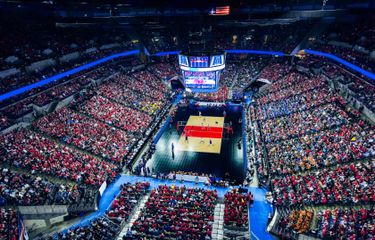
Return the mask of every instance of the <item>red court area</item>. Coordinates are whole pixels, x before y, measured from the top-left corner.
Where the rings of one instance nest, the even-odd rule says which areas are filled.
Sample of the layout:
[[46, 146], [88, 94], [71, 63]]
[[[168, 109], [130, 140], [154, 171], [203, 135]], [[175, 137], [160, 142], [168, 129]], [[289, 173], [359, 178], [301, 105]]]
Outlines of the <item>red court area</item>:
[[195, 126], [185, 126], [184, 130], [184, 134], [188, 136], [188, 137], [207, 138], [217, 138], [221, 139], [222, 138], [223, 128], [219, 127]]

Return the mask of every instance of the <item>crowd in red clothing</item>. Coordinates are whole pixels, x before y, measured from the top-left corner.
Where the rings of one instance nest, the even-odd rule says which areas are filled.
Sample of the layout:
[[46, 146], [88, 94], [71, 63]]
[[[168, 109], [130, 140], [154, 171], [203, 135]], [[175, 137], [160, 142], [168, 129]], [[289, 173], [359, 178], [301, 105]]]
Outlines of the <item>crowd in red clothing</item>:
[[[139, 81], [144, 86], [150, 86], [153, 90], [154, 91], [159, 91], [163, 93], [168, 93], [169, 89], [165, 87], [166, 85], [167, 84], [158, 79], [157, 78], [155, 75], [148, 71], [139, 71], [132, 74], [131, 77]], [[138, 89], [139, 90], [143, 88]], [[163, 85], [164, 83], [164, 87]]]
[[16, 131], [0, 136], [0, 147], [1, 151], [0, 158], [1, 162], [7, 162], [17, 167], [25, 168], [37, 173], [43, 173], [74, 181], [75, 182], [90, 185], [100, 186], [106, 179], [113, 179], [118, 173], [119, 169], [115, 165], [79, 152], [78, 151], [53, 141], [37, 133], [25, 129]]
[[[151, 91], [142, 97], [146, 87], [153, 88], [162, 82], [145, 71], [136, 73], [132, 78], [120, 73], [116, 76], [113, 83], [101, 87], [98, 94], [92, 94], [85, 102], [83, 97], [79, 97], [70, 108], [65, 107], [39, 119], [32, 124], [33, 129], [44, 133], [66, 143], [74, 145], [84, 150], [104, 158], [104, 160], [80, 153], [66, 146], [61, 145], [37, 133], [26, 130], [11, 133], [4, 136], [3, 160], [8, 161], [15, 165], [30, 169], [34, 171], [54, 175], [80, 183], [97, 186], [107, 179], [111, 180], [117, 175], [119, 167], [124, 165], [125, 157], [133, 151], [133, 146], [137, 144], [142, 136], [142, 132], [146, 130], [151, 122], [153, 117], [169, 100], [166, 96], [171, 93], [168, 89], [159, 86], [155, 91]], [[122, 98], [120, 94], [116, 95], [110, 94], [114, 88], [123, 93]], [[135, 90], [134, 100], [125, 95], [133, 90]], [[127, 82], [135, 84], [136, 89], [127, 89]], [[23, 150], [19, 144], [25, 144], [31, 149]], [[138, 100], [140, 104], [136, 109], [131, 104], [138, 104]], [[100, 74], [91, 76], [94, 77], [103, 76]], [[84, 78], [86, 83], [88, 78]], [[144, 80], [137, 80], [139, 78]]]
[[[158, 94], [157, 90], [147, 93], [143, 92], [141, 87], [136, 90], [128, 88], [128, 83], [131, 81], [136, 81], [135, 79], [131, 79], [130, 76], [119, 74], [110, 79], [109, 84], [101, 85], [97, 91], [98, 94], [104, 97], [125, 105], [129, 107], [146, 113], [150, 115], [154, 115], [166, 104], [168, 97], [161, 97], [165, 94]], [[141, 84], [136, 86], [142, 87]]]
[[284, 77], [278, 81], [273, 82], [272, 85], [268, 88], [268, 92], [279, 92], [281, 89], [290, 87], [291, 86], [297, 84], [302, 83], [305, 81], [309, 80], [309, 77], [299, 72], [291, 71]]
[[333, 210], [328, 209], [319, 211], [317, 215], [317, 228], [318, 236], [323, 239], [355, 240], [359, 239], [361, 240], [370, 239], [374, 239], [375, 235], [375, 225], [374, 227], [375, 212], [374, 207], [368, 209], [363, 207], [356, 210], [349, 208], [350, 209], [341, 208], [337, 208]]
[[271, 92], [264, 96], [262, 96], [256, 99], [257, 104], [264, 104], [289, 98], [295, 95], [300, 94], [304, 94], [304, 93], [314, 89], [322, 86], [326, 83], [321, 75], [319, 75], [309, 78], [308, 79], [297, 84], [297, 83], [286, 88], [281, 88], [277, 90], [277, 88], [273, 89], [270, 90], [274, 92]]
[[0, 208], [0, 239], [5, 240], [17, 240], [18, 238], [18, 218], [16, 210], [12, 209]]
[[97, 120], [75, 112], [67, 108], [64, 108], [44, 117], [33, 123], [33, 126], [39, 130], [47, 134], [57, 138], [67, 143], [72, 144], [83, 149], [106, 158], [114, 162], [120, 163], [122, 159], [127, 152], [131, 142], [136, 140], [129, 139], [129, 137], [125, 131], [111, 127]]
[[252, 203], [253, 197], [251, 193], [245, 194], [239, 193], [239, 189], [233, 189], [229, 191], [224, 195], [224, 202], [225, 206], [224, 211], [224, 224], [227, 226], [235, 226], [241, 228], [248, 228], [248, 213], [249, 203]]
[[140, 132], [145, 130], [153, 119], [149, 115], [133, 109], [127, 107], [123, 105], [112, 101], [99, 95], [96, 95], [87, 101], [80, 107], [81, 111], [93, 117], [106, 123], [120, 128], [130, 132]]
[[[146, 104], [159, 106], [166, 103], [170, 96], [171, 92], [162, 81], [156, 78], [157, 77], [147, 78], [151, 75], [142, 73], [148, 71], [143, 71], [133, 75], [118, 74], [110, 81], [122, 90], [126, 92], [130, 89], [136, 96], [140, 96], [139, 102], [133, 102], [133, 106], [135, 104], [143, 110], [149, 110]], [[130, 97], [130, 101], [126, 100], [130, 105], [132, 100]], [[125, 100], [121, 98], [121, 94], [119, 100]], [[113, 99], [117, 99], [115, 96]]]
[[270, 81], [271, 82], [275, 82], [286, 74], [290, 70], [290, 66], [288, 64], [278, 63], [272, 63], [270, 64], [269, 64], [261, 70], [260, 75], [259, 73], [258, 79], [265, 79]]
[[216, 102], [224, 102], [228, 99], [229, 93], [229, 88], [225, 86], [220, 86], [222, 87], [219, 87], [218, 91], [211, 93], [196, 93], [194, 96], [195, 98], [203, 101]]
[[152, 191], [150, 197], [139, 217], [133, 224], [132, 229], [139, 238], [170, 238], [179, 239], [184, 236], [187, 239], [206, 239], [206, 237], [211, 237], [212, 225], [214, 217], [214, 210], [217, 198], [216, 189], [215, 191], [200, 189], [191, 189], [184, 186], [179, 187], [175, 186], [160, 186]]
[[[178, 76], [180, 71], [181, 70], [177, 69], [177, 66], [167, 63], [157, 63], [152, 65], [151, 65], [148, 67], [150, 71], [163, 80], [168, 80], [173, 77]], [[176, 58], [174, 63], [177, 63], [177, 59]]]
[[[129, 107], [135, 108], [150, 115], [155, 115], [168, 102], [171, 92], [165, 87], [160, 87], [161, 81], [154, 77], [150, 77], [148, 73], [144, 73], [137, 73], [138, 77], [146, 75], [145, 80], [139, 80], [120, 73], [116, 76], [112, 78], [99, 88], [99, 93], [104, 96], [112, 100], [119, 100], [119, 103], [123, 104]], [[1, 110], [0, 114], [7, 116], [6, 122], [1, 117], [0, 128], [4, 128], [9, 127], [14, 121], [12, 120], [22, 116], [32, 111], [32, 103], [39, 106], [43, 106], [55, 100], [61, 100], [74, 94], [91, 83], [91, 79], [100, 79], [118, 72], [117, 65], [108, 64], [93, 71], [84, 71], [70, 77], [71, 81], [65, 82], [69, 79], [64, 79], [55, 83], [55, 86], [48, 84], [42, 88], [34, 89], [22, 95], [22, 97], [31, 96], [19, 102], [14, 105], [10, 105]], [[18, 99], [17, 97], [0, 103], [0, 105], [7, 105]], [[122, 64], [131, 64], [133, 61], [124, 61]], [[48, 88], [50, 89], [38, 94], [41, 91]], [[158, 86], [155, 90], [154, 86]]]

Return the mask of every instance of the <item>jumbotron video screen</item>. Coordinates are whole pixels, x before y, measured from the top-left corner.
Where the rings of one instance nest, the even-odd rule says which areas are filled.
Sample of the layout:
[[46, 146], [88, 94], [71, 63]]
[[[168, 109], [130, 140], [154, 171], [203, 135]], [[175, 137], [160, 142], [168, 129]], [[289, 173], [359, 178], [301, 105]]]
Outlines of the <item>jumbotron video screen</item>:
[[201, 72], [183, 71], [183, 76], [185, 83], [185, 87], [190, 88], [188, 89], [202, 90], [206, 89], [208, 90], [212, 90], [216, 88], [218, 83], [219, 82], [215, 80], [219, 78], [219, 73], [218, 71], [208, 72]]
[[179, 54], [179, 64], [181, 69], [184, 82], [186, 89], [192, 92], [215, 92], [219, 87], [219, 83], [221, 71], [225, 68], [225, 54], [209, 54], [197, 56], [193, 56], [186, 54]]

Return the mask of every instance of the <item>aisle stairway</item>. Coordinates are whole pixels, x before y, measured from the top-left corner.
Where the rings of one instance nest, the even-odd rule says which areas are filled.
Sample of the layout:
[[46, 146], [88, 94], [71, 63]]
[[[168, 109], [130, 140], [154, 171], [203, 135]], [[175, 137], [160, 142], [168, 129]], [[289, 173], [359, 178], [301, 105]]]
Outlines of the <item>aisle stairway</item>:
[[212, 240], [221, 239], [223, 239], [224, 229], [223, 231], [224, 217], [224, 203], [219, 203], [215, 206], [214, 215], [214, 220], [212, 232]]
[[133, 224], [138, 218], [141, 212], [141, 211], [145, 205], [148, 200], [150, 196], [150, 193], [149, 193], [143, 197], [140, 201], [139, 205], [138, 205], [133, 214], [130, 218], [130, 220], [129, 222], [125, 224], [118, 237], [117, 238], [118, 240], [122, 240], [124, 235], [126, 235], [126, 231], [127, 233], [128, 229], [130, 229]]

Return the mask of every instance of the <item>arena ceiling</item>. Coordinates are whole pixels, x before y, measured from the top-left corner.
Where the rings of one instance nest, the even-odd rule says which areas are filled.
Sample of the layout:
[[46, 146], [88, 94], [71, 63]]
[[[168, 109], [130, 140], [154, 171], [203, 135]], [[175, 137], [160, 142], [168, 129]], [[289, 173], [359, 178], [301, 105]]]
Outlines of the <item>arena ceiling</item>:
[[[208, 14], [213, 8], [218, 7], [229, 6], [231, 15], [241, 14], [245, 11], [252, 12], [259, 10], [264, 12], [299, 10], [308, 10], [333, 9], [359, 7], [365, 8], [373, 5], [371, 0], [279, 0], [191, 0], [187, 1], [181, 0], [119, 0], [57, 0], [46, 0], [42, 1], [30, 0], [0, 0], [0, 8], [10, 8], [21, 9], [34, 8], [34, 10], [44, 11], [45, 14], [51, 13], [55, 14], [61, 11], [95, 11], [99, 13], [102, 11], [110, 11], [114, 14], [122, 15], [131, 14], [135, 16], [139, 16], [146, 13], [152, 16], [156, 12], [163, 13], [166, 15], [177, 15], [186, 13], [191, 15], [200, 14]], [[167, 11], [172, 9], [176, 11]]]

